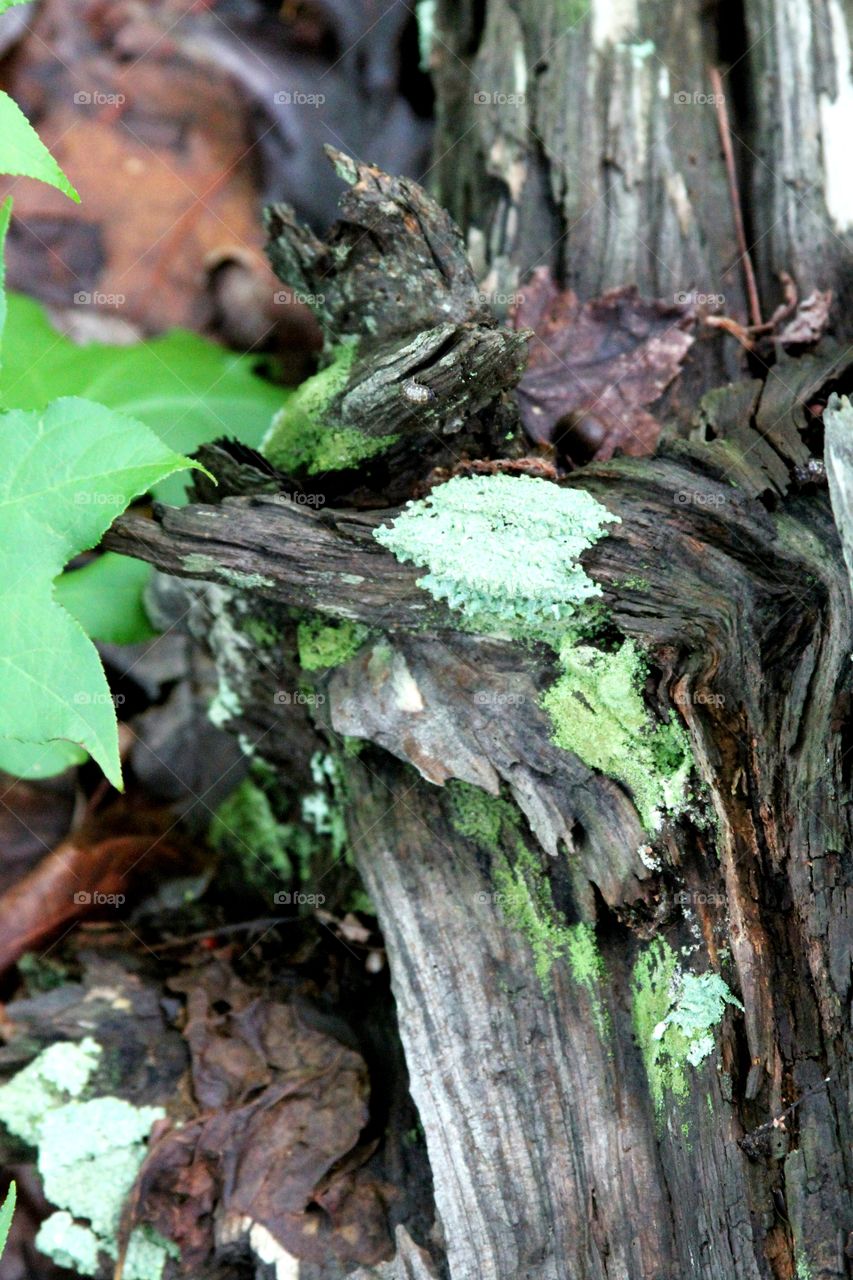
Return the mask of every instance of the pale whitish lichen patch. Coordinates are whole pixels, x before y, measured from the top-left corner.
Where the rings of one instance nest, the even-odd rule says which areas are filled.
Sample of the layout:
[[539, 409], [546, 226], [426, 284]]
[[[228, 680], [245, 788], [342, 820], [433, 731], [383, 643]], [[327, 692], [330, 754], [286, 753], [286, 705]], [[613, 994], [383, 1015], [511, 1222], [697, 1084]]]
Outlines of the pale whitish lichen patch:
[[[87, 1277], [99, 1273], [99, 1254], [116, 1259], [120, 1216], [145, 1154], [145, 1142], [153, 1122], [166, 1114], [161, 1107], [136, 1107], [114, 1096], [81, 1100], [101, 1059], [101, 1047], [88, 1037], [78, 1044], [64, 1043], [52, 1045], [0, 1089], [0, 1120], [13, 1133], [38, 1148], [38, 1167], [47, 1199], [58, 1209], [42, 1224], [35, 1245], [59, 1264]], [[124, 1269], [125, 1280], [159, 1280], [167, 1257], [175, 1252], [175, 1247], [146, 1227], [132, 1232]]]
[[639, 956], [634, 967], [632, 983], [633, 1021], [644, 1062], [656, 1113], [660, 1119], [668, 1093], [683, 1102], [689, 1092], [688, 1065], [698, 1068], [714, 1049], [714, 1029], [722, 1020], [727, 1004], [744, 1009], [721, 977], [713, 972], [698, 974], [680, 969], [675, 951], [664, 940], [658, 937]]
[[539, 478], [499, 475], [455, 478], [435, 489], [427, 498], [409, 503], [391, 524], [376, 530], [373, 536], [400, 559], [428, 569], [418, 584], [461, 614], [478, 631], [554, 642], [581, 605], [602, 593], [579, 563], [580, 554], [605, 534], [607, 524], [620, 520], [584, 490], [563, 488]]
[[0, 1089], [0, 1120], [7, 1130], [31, 1146], [38, 1145], [45, 1112], [80, 1097], [100, 1062], [102, 1048], [88, 1036], [78, 1043], [62, 1042], [51, 1045]]

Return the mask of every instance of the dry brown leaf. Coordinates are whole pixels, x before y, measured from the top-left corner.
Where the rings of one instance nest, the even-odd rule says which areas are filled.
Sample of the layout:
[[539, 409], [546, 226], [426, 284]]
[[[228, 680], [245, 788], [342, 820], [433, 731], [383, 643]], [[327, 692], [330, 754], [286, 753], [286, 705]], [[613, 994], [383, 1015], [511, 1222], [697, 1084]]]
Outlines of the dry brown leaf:
[[177, 869], [187, 865], [188, 858], [173, 830], [174, 818], [170, 812], [135, 808], [124, 798], [120, 798], [103, 812], [88, 817], [29, 872], [0, 896], [0, 974], [28, 951], [37, 949], [77, 921], [97, 917], [118, 919], [133, 888], [167, 863]]
[[693, 314], [687, 305], [642, 299], [634, 286], [610, 290], [599, 298], [581, 302], [571, 290], [560, 290], [547, 268], [538, 268], [525, 288], [514, 318], [515, 327], [533, 329], [528, 365], [518, 389], [523, 424], [531, 439], [549, 444], [573, 432], [583, 444], [581, 460], [610, 458], [617, 451], [634, 456], [652, 453], [656, 445], [661, 426], [645, 407], [657, 399], [679, 371], [679, 367], [693, 341]]
[[249, 1219], [265, 1228], [283, 1249], [296, 1258], [321, 1262], [332, 1256], [344, 1263], [374, 1264], [394, 1253], [385, 1212], [391, 1189], [375, 1180], [364, 1166], [374, 1148], [359, 1141], [368, 1117], [368, 1072], [361, 1055], [306, 1023], [294, 1007], [271, 1001], [243, 984], [219, 958], [169, 986], [186, 994], [188, 1005], [185, 1035], [191, 1050], [193, 1087], [202, 1115], [177, 1129], [165, 1122], [154, 1134], [135, 1192], [133, 1219], [149, 1222], [181, 1247], [183, 1265], [189, 1274], [202, 1267], [214, 1251], [213, 1210], [230, 1220]]

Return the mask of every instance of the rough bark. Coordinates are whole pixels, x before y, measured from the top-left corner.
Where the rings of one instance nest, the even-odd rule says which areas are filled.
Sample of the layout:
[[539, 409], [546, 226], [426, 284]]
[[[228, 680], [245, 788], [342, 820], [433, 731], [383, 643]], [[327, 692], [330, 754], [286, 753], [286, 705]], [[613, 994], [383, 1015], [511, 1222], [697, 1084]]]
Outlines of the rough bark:
[[[840, 1280], [853, 1274], [850, 1033], [853, 891], [849, 717], [853, 690], [851, 590], [806, 408], [851, 377], [843, 349], [830, 347], [707, 400], [693, 417], [693, 443], [666, 443], [656, 458], [592, 465], [571, 476], [622, 520], [583, 557], [586, 570], [602, 587], [613, 626], [649, 651], [648, 707], [687, 724], [699, 782], [694, 808], [649, 838], [626, 788], [556, 747], [538, 697], [556, 677], [551, 651], [460, 633], [450, 612], [416, 585], [419, 574], [376, 546], [371, 531], [395, 510], [378, 471], [362, 473], [351, 491], [369, 511], [308, 509], [284, 479], [265, 474], [251, 458], [225, 501], [119, 522], [109, 542], [178, 575], [212, 580], [286, 629], [294, 607], [363, 622], [384, 633], [322, 680], [321, 732], [371, 744], [343, 757], [352, 845], [387, 941], [412, 1091], [426, 1133], [445, 1254], [433, 1260], [455, 1280], [791, 1280], [791, 1276]], [[461, 139], [452, 159], [438, 161], [445, 198], [493, 264], [495, 289], [540, 259], [560, 264], [583, 295], [636, 280], [647, 293], [668, 293], [659, 258], [681, 288], [735, 290], [728, 204], [711, 106], [673, 103], [645, 37], [665, 43], [688, 92], [702, 92], [709, 38], [697, 5], [679, 6], [664, 28], [656, 6], [593, 6], [592, 16], [489, 0], [482, 25], [464, 4], [453, 29], [445, 6], [434, 51], [446, 144], [453, 121]], [[700, 970], [725, 971], [744, 1012], [729, 1010], [715, 1033], [715, 1055], [687, 1071], [684, 1097], [666, 1091], [657, 1113], [636, 1017], [635, 965], [658, 938]], [[601, 966], [586, 969], [565, 949], [545, 976], [529, 937], [508, 915], [501, 885], [521, 868], [547, 887], [562, 927], [594, 926]], [[281, 672], [248, 646], [238, 662], [219, 651], [230, 680], [241, 679], [252, 721], [275, 760], [293, 740], [292, 713], [270, 696]], [[486, 839], [458, 821], [459, 783], [493, 796], [504, 816]], [[525, 116], [471, 100], [482, 76], [483, 92], [528, 93]], [[803, 230], [789, 227], [773, 252], [783, 255]], [[414, 475], [417, 432], [400, 446]], [[417, 1275], [401, 1249], [393, 1276]], [[691, 155], [699, 156], [702, 181], [687, 182]], [[710, 380], [711, 359], [697, 363], [693, 380]]]

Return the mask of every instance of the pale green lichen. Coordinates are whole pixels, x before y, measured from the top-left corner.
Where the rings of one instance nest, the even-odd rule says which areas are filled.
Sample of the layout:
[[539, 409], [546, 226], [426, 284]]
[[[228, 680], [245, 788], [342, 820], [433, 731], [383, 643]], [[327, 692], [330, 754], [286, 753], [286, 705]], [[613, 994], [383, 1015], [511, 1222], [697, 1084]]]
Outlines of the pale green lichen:
[[584, 490], [563, 488], [536, 477], [499, 475], [455, 478], [435, 488], [427, 498], [409, 503], [391, 524], [375, 530], [374, 537], [401, 561], [409, 561], [428, 570], [419, 585], [460, 613], [468, 626], [484, 632], [556, 643], [581, 606], [602, 593], [599, 586], [589, 578], [579, 561], [580, 554], [603, 535], [606, 524], [619, 520]]
[[709, 971], [702, 974], [687, 972], [682, 975], [675, 996], [675, 1004], [653, 1033], [656, 1039], [661, 1040], [666, 1036], [668, 1028], [675, 1027], [688, 1042], [687, 1061], [697, 1067], [714, 1050], [714, 1039], [710, 1032], [723, 1018], [727, 1003], [743, 1010], [743, 1005], [731, 992], [719, 974]]
[[338, 422], [330, 423], [328, 417], [332, 404], [346, 387], [356, 355], [357, 343], [346, 339], [335, 350], [327, 366], [307, 379], [291, 393], [286, 403], [275, 417], [262, 445], [263, 453], [276, 467], [291, 474], [302, 472], [313, 475], [352, 467], [384, 451], [398, 439], [398, 435], [371, 436]]
[[145, 1141], [155, 1121], [166, 1116], [163, 1107], [135, 1107], [120, 1098], [107, 1096], [68, 1104], [45, 1113], [39, 1138], [39, 1169], [47, 1199], [77, 1219], [83, 1219], [100, 1239], [109, 1242], [108, 1252], [117, 1235], [122, 1207], [132, 1187], [145, 1154]]
[[92, 1230], [76, 1222], [66, 1210], [51, 1214], [41, 1225], [35, 1239], [36, 1248], [55, 1262], [57, 1266], [68, 1269], [78, 1275], [93, 1276], [97, 1274], [101, 1242]]
[[660, 1121], [668, 1093], [683, 1103], [689, 1092], [688, 1065], [698, 1067], [714, 1048], [713, 1030], [722, 1019], [727, 1005], [743, 1008], [720, 976], [712, 971], [699, 975], [681, 970], [675, 952], [664, 939], [656, 938], [637, 958], [632, 975], [632, 1005], [635, 1034], [642, 1054], [656, 1115]]
[[217, 579], [239, 589], [253, 589], [276, 586], [273, 580], [257, 573], [241, 571], [223, 566], [213, 557], [206, 554], [193, 552], [184, 556], [182, 560], [183, 567], [188, 573]]
[[796, 1272], [797, 1280], [813, 1280], [813, 1271], [804, 1252], [798, 1251], [796, 1259]]
[[349, 620], [333, 621], [318, 617], [303, 620], [298, 624], [297, 631], [298, 656], [300, 665], [306, 671], [324, 670], [341, 665], [350, 659], [358, 650], [370, 634], [369, 628]]
[[0, 1088], [0, 1122], [13, 1134], [31, 1146], [37, 1146], [45, 1113], [81, 1096], [100, 1062], [102, 1049], [93, 1039], [87, 1037], [77, 1043], [59, 1042], [50, 1046]]
[[646, 830], [659, 829], [665, 811], [678, 811], [685, 801], [685, 787], [693, 762], [687, 733], [675, 720], [655, 727], [645, 707], [640, 693], [645, 672], [640, 654], [633, 643], [626, 640], [616, 652], [606, 653], [587, 645], [576, 645], [569, 637], [559, 650], [563, 676], [542, 696], [541, 703], [550, 716], [554, 727], [553, 739], [557, 745], [578, 755], [587, 765], [621, 781], [631, 792]]
[[[545, 993], [551, 992], [553, 967], [559, 961], [565, 959], [573, 980], [586, 990], [595, 1025], [603, 1036], [610, 1025], [600, 995], [600, 984], [605, 975], [604, 964], [597, 945], [594, 927], [588, 923], [565, 924], [556, 910], [550, 884], [538, 858], [527, 846], [521, 836], [521, 814], [510, 802], [464, 782], [453, 780], [447, 784], [450, 803], [450, 823], [458, 833], [472, 840], [492, 855], [496, 901], [507, 922], [527, 939], [533, 953], [535, 972]], [[512, 850], [511, 858], [504, 849]]]
[[415, 9], [418, 32], [419, 64], [421, 71], [429, 73], [431, 69], [431, 54], [435, 35], [437, 0], [417, 0]]
[[[46, 1197], [58, 1210], [44, 1221], [36, 1238], [36, 1246], [58, 1264], [85, 1276], [94, 1276], [100, 1271], [100, 1255], [116, 1260], [121, 1213], [145, 1155], [145, 1143], [153, 1122], [166, 1114], [162, 1107], [138, 1107], [112, 1096], [78, 1100], [91, 1086], [92, 1078], [101, 1061], [101, 1047], [89, 1037], [77, 1044], [58, 1043], [49, 1047], [0, 1089], [0, 1119], [9, 1130], [38, 1149], [38, 1167]], [[160, 1280], [168, 1256], [176, 1256], [175, 1246], [144, 1226], [131, 1234], [124, 1271], [125, 1280]]]

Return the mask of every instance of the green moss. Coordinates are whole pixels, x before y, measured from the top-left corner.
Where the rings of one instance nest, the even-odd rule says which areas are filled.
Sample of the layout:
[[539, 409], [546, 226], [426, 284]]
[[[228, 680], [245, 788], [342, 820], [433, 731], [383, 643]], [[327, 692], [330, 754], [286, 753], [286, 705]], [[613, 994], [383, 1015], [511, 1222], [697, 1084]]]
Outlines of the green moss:
[[559, 650], [563, 674], [552, 688], [545, 693], [540, 702], [550, 716], [554, 727], [553, 740], [562, 748], [571, 751], [591, 767], [619, 780], [631, 791], [644, 825], [650, 832], [660, 827], [664, 811], [678, 810], [685, 800], [685, 785], [693, 762], [687, 733], [676, 721], [654, 727], [644, 705], [641, 693], [644, 668], [634, 643], [627, 641], [615, 653], [605, 653], [587, 645], [577, 645], [568, 640]]
[[275, 466], [286, 472], [316, 474], [349, 468], [384, 451], [399, 438], [395, 435], [373, 437], [340, 423], [330, 423], [328, 419], [333, 403], [346, 387], [357, 351], [357, 343], [347, 340], [334, 350], [330, 364], [299, 385], [276, 416], [261, 446], [265, 455]]
[[453, 827], [458, 833], [473, 840], [494, 855], [500, 853], [501, 833], [504, 825], [515, 834], [520, 830], [520, 816], [517, 810], [511, 803], [500, 797], [494, 797], [483, 789], [458, 780], [450, 780], [446, 787], [450, 802], [450, 820]]
[[508, 922], [526, 938], [533, 953], [535, 971], [545, 993], [551, 993], [553, 966], [565, 958], [573, 980], [586, 990], [594, 1023], [600, 1035], [604, 1036], [609, 1029], [608, 1017], [600, 996], [600, 983], [605, 973], [603, 960], [598, 950], [593, 926], [584, 922], [568, 925], [561, 920], [554, 906], [550, 885], [538, 859], [522, 841], [517, 841], [513, 863], [500, 854], [494, 865], [494, 878], [501, 910]]
[[579, 555], [602, 536], [608, 523], [619, 520], [584, 490], [564, 488], [536, 477], [498, 475], [455, 478], [435, 488], [427, 498], [409, 503], [393, 523], [375, 530], [374, 537], [401, 559], [428, 569], [419, 585], [460, 613], [464, 624], [478, 631], [557, 643], [565, 632], [567, 620], [576, 616], [581, 606], [602, 593], [581, 567]]
[[798, 1251], [796, 1259], [796, 1272], [797, 1280], [813, 1280], [813, 1272], [806, 1256], [802, 1251]]
[[714, 1039], [711, 1032], [722, 1019], [727, 1003], [743, 1008], [717, 973], [709, 972], [700, 975], [680, 970], [676, 954], [664, 939], [657, 938], [639, 956], [634, 967], [632, 979], [633, 1018], [636, 1037], [642, 1054], [656, 1115], [661, 1118], [667, 1094], [671, 1094], [679, 1101], [684, 1101], [689, 1091], [688, 1064], [696, 1068], [714, 1049]]
[[281, 637], [274, 627], [265, 619], [249, 616], [243, 622], [243, 631], [252, 643], [259, 648], [269, 649], [281, 643]]
[[293, 866], [287, 847], [293, 847], [296, 835], [290, 824], [281, 824], [276, 819], [267, 795], [251, 778], [246, 778], [226, 798], [214, 815], [208, 833], [209, 842], [215, 850], [239, 864], [243, 882], [260, 892], [280, 887], [280, 882], [292, 878]]
[[568, 958], [571, 971], [575, 981], [584, 986], [592, 993], [605, 975], [604, 961], [599, 951], [594, 927], [588, 923], [582, 922], [569, 927]]
[[27, 986], [29, 993], [44, 992], [58, 988], [68, 981], [69, 968], [59, 960], [49, 956], [32, 953], [27, 953], [19, 959], [17, 967]]
[[663, 1039], [656, 1038], [655, 1032], [667, 1016], [671, 1007], [678, 965], [676, 954], [663, 939], [657, 938], [640, 954], [635, 964], [632, 977], [632, 1005], [635, 1034], [643, 1059], [656, 1114], [661, 1116], [667, 1090], [682, 1100], [688, 1093], [688, 1084], [684, 1067], [687, 1048], [682, 1036], [679, 1044], [677, 1029], [672, 1028]]
[[[480, 788], [454, 779], [447, 784], [451, 824], [458, 833], [472, 840], [492, 855], [496, 900], [507, 922], [525, 937], [533, 952], [535, 970], [544, 991], [551, 992], [553, 965], [565, 958], [573, 980], [587, 990], [595, 1024], [603, 1035], [607, 1028], [606, 1013], [601, 1002], [599, 984], [604, 975], [604, 965], [598, 949], [593, 925], [585, 923], [567, 925], [560, 917], [554, 905], [550, 884], [538, 858], [526, 845], [521, 836], [521, 815], [515, 806], [502, 797], [494, 797]], [[506, 848], [513, 849], [512, 861], [506, 854]]]
[[301, 621], [297, 628], [297, 647], [300, 666], [307, 671], [323, 670], [341, 665], [355, 654], [371, 633], [368, 627], [351, 621], [330, 622], [320, 616]]

